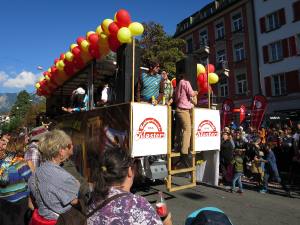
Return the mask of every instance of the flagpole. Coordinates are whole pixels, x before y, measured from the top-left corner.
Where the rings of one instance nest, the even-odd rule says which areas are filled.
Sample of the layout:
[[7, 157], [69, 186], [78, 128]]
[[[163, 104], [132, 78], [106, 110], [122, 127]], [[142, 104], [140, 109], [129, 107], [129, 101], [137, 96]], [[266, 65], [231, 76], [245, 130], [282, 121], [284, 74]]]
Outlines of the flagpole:
[[209, 75], [209, 54], [207, 57], [207, 80], [208, 94], [208, 107], [210, 110], [211, 106], [211, 102], [210, 98], [211, 92], [209, 85], [209, 81], [208, 77], [209, 79], [208, 73]]

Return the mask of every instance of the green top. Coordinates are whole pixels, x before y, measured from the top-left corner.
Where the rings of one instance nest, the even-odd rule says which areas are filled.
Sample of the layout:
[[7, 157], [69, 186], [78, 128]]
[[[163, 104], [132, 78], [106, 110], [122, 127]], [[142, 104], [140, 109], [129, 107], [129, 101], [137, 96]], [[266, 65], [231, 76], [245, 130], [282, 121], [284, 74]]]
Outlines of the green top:
[[244, 170], [243, 165], [243, 158], [240, 156], [235, 156], [233, 160], [232, 159], [232, 164], [234, 167], [234, 171], [238, 173], [243, 173]]

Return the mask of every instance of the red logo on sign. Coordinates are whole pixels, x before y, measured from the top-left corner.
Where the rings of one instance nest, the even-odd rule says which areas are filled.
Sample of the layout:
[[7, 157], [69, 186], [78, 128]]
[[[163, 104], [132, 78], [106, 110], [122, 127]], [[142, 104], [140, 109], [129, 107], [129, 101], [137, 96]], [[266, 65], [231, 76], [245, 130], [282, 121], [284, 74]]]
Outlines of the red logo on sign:
[[218, 131], [216, 129], [215, 125], [209, 120], [205, 120], [201, 122], [198, 127], [196, 135], [198, 137], [214, 137], [218, 135]]
[[162, 128], [159, 122], [159, 121], [154, 118], [146, 118], [140, 125], [136, 135], [137, 140], [142, 139], [160, 139], [165, 137], [165, 132], [162, 131]]

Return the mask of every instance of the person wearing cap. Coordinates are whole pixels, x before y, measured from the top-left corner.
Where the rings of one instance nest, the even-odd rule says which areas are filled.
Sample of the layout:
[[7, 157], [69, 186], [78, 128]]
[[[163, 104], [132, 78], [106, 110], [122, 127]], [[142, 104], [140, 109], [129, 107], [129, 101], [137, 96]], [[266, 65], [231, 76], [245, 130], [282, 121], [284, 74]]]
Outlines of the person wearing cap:
[[62, 107], [62, 109], [63, 111], [71, 113], [74, 112], [86, 111], [88, 107], [88, 95], [86, 94], [85, 85], [80, 85], [79, 87], [72, 92], [71, 101], [71, 107], [67, 108], [66, 107]]

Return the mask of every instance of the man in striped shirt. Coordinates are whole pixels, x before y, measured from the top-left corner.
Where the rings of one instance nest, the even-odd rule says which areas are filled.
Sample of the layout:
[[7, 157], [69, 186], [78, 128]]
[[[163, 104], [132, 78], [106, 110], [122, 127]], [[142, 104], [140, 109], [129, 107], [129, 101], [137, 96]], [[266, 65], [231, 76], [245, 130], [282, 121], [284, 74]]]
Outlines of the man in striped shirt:
[[155, 99], [153, 103], [154, 104], [156, 104], [161, 101], [164, 93], [164, 82], [161, 75], [158, 73], [160, 69], [160, 65], [159, 64], [155, 62], [151, 62], [149, 65], [149, 72], [147, 73], [142, 73], [141, 77], [140, 77], [138, 89], [138, 93], [140, 93], [140, 100], [145, 102], [149, 102], [153, 101], [152, 97], [153, 95]]

